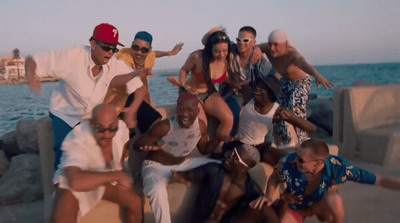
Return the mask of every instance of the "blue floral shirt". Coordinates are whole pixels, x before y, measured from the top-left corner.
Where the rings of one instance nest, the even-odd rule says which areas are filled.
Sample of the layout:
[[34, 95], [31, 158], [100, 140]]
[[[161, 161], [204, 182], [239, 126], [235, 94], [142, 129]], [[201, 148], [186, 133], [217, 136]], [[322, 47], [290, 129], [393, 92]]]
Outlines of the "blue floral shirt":
[[305, 194], [307, 184], [307, 180], [304, 174], [297, 169], [297, 164], [295, 161], [296, 153], [291, 153], [281, 159], [277, 167], [277, 170], [282, 180], [286, 183], [288, 192], [295, 191], [296, 195], [303, 195], [303, 200], [301, 204], [289, 204], [289, 207], [294, 210], [304, 209], [310, 206], [315, 202], [320, 201], [329, 189], [333, 189], [338, 187], [347, 180], [349, 180], [361, 183], [371, 184], [375, 184], [376, 178], [374, 174], [354, 166], [344, 159], [340, 157], [331, 155], [325, 162], [325, 168], [319, 187], [310, 197], [306, 197]]

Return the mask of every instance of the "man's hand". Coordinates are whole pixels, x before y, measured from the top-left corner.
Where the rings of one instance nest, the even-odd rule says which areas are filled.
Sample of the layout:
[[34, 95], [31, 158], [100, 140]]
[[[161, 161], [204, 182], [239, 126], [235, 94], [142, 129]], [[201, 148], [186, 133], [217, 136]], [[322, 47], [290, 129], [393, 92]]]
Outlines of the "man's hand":
[[290, 192], [290, 193], [285, 190], [284, 192], [280, 192], [280, 198], [285, 202], [289, 204], [301, 204], [303, 199], [302, 195], [295, 195], [295, 191]]
[[241, 87], [247, 85], [252, 81], [250, 80], [244, 80], [246, 81], [241, 81], [237, 83], [232, 83], [231, 85], [231, 89], [235, 94], [236, 95], [240, 94], [239, 93], [239, 90], [243, 88]]
[[115, 181], [109, 183], [111, 184], [119, 187], [124, 190], [130, 190], [132, 189], [133, 181], [125, 172], [121, 171], [116, 171], [117, 174], [119, 179]]
[[143, 145], [145, 146], [140, 146], [139, 149], [143, 151], [154, 151], [161, 150], [166, 148], [166, 145], [160, 145], [162, 146], [154, 145]]
[[142, 69], [138, 69], [136, 70], [136, 74], [134, 74], [134, 76], [138, 76], [140, 79], [147, 78], [147, 76], [155, 75], [155, 72], [152, 71], [152, 68], [140, 68]]
[[130, 107], [123, 108], [121, 112], [124, 112], [124, 120], [126, 124], [129, 129], [135, 128], [137, 125], [137, 113], [133, 111]]
[[278, 108], [278, 109], [274, 115], [273, 118], [274, 121], [278, 121], [282, 120], [286, 121], [291, 119], [291, 118], [296, 115], [291, 111], [286, 109]]
[[263, 56], [263, 52], [262, 54], [261, 48], [256, 46], [257, 47], [254, 47], [252, 56], [251, 60], [251, 64], [255, 64], [260, 65], [261, 63], [261, 61]]
[[172, 178], [177, 182], [184, 184], [189, 187], [191, 186], [191, 182], [187, 180], [179, 173], [177, 171], [171, 170]]
[[271, 206], [273, 203], [272, 199], [267, 198], [267, 196], [265, 195], [263, 195], [254, 200], [250, 202], [249, 206], [253, 209], [261, 209], [263, 207], [264, 203], [267, 203], [268, 206]]
[[318, 89], [321, 84], [324, 86], [325, 89], [331, 88], [332, 90], [335, 85], [331, 82], [329, 81], [321, 75], [317, 75], [319, 76], [315, 76], [315, 82]]
[[183, 45], [185, 44], [181, 42], [179, 43], [177, 43], [174, 47], [169, 53], [169, 55], [174, 55], [178, 54], [181, 50]]

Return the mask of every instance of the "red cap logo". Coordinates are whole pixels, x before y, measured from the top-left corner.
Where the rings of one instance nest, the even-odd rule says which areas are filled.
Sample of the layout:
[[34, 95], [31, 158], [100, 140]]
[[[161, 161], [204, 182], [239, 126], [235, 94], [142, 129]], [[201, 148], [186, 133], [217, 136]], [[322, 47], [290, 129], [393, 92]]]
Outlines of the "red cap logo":
[[120, 45], [124, 47], [124, 45], [119, 42], [118, 43], [119, 33], [116, 27], [107, 23], [101, 23], [95, 27], [92, 38], [99, 40], [103, 42]]

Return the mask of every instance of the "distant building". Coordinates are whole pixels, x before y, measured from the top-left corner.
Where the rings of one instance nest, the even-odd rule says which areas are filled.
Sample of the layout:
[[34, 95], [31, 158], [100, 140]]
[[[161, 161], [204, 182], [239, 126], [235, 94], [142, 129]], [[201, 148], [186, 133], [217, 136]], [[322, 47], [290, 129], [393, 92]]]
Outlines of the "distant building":
[[0, 75], [2, 79], [9, 80], [11, 81], [25, 79], [25, 67], [24, 69], [25, 63], [25, 58], [14, 59], [12, 56], [3, 56], [2, 58], [1, 56], [0, 69]]

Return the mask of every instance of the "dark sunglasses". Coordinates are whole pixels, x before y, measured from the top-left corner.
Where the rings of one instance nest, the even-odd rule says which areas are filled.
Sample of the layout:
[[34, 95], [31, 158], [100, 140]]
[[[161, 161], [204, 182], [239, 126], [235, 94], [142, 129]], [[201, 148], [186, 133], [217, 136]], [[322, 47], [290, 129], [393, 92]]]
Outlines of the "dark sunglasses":
[[242, 43], [247, 43], [252, 39], [248, 38], [236, 38], [237, 43], [244, 42]]
[[100, 46], [102, 49], [102, 50], [107, 52], [111, 50], [112, 50], [113, 53], [116, 53], [120, 50], [115, 47], [112, 47], [114, 48], [108, 46], [102, 45], [100, 41], [95, 39], [96, 44]]
[[96, 125], [94, 129], [94, 132], [97, 133], [105, 133], [107, 131], [111, 132], [109, 133], [114, 133], [118, 131], [118, 126], [111, 126], [108, 128], [104, 128], [103, 126], [97, 125]]
[[143, 47], [141, 48], [137, 45], [132, 45], [131, 48], [135, 51], [139, 51], [139, 50], [143, 53], [147, 53], [151, 50], [149, 48]]

